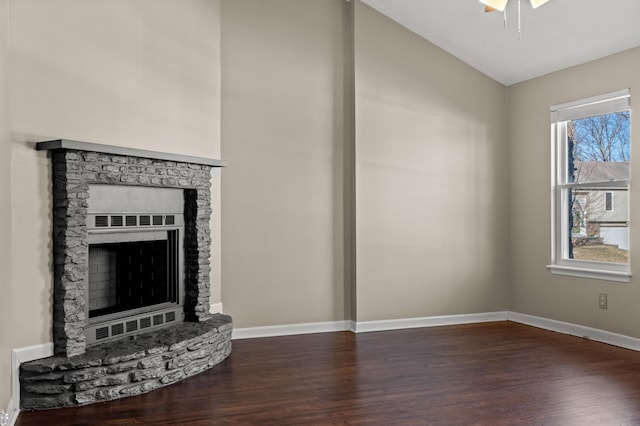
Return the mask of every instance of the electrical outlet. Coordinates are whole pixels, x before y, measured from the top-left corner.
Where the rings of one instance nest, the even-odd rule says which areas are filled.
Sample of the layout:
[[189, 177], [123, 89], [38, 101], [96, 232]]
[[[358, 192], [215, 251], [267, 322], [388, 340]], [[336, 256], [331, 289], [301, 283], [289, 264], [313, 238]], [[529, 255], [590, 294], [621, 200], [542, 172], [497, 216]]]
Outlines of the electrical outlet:
[[602, 309], [607, 309], [607, 294], [605, 293], [600, 293], [599, 296], [599, 308]]

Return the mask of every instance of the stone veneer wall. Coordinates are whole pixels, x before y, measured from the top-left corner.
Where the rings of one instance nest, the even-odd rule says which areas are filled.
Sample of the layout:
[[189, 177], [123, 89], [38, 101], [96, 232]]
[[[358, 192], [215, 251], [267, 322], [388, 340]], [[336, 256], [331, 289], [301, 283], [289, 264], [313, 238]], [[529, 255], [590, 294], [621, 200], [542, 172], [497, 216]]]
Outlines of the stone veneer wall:
[[141, 394], [197, 374], [221, 362], [230, 354], [232, 326], [230, 316], [214, 314], [205, 322], [185, 322], [166, 328], [141, 334], [116, 341], [89, 347], [83, 355], [72, 357], [51, 357], [22, 364], [20, 373], [21, 391], [21, 409], [40, 409], [76, 406]]
[[110, 184], [178, 188], [185, 189], [185, 318], [189, 321], [200, 321], [207, 317], [209, 309], [210, 256], [210, 227], [211, 203], [210, 190], [211, 166], [184, 162], [163, 160], [72, 149], [59, 149], [52, 152], [53, 178], [53, 222], [54, 280], [53, 335], [55, 356], [69, 356], [82, 355], [86, 349], [84, 331], [85, 321], [85, 290], [88, 280], [87, 255], [88, 251], [87, 232], [87, 202], [90, 184]]

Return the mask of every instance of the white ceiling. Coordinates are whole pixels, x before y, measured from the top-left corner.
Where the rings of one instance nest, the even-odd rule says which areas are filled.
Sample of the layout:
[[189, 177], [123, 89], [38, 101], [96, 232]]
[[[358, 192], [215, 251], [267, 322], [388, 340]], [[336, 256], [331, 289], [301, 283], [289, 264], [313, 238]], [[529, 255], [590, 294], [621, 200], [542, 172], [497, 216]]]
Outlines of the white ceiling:
[[552, 0], [537, 9], [533, 10], [528, 0], [521, 0], [521, 36], [518, 35], [518, 0], [510, 0], [507, 6], [507, 27], [503, 26], [503, 16], [501, 12], [485, 13], [483, 4], [476, 0], [362, 0], [367, 4], [402, 25], [494, 79], [504, 84], [509, 85], [606, 56], [640, 45], [640, 0]]

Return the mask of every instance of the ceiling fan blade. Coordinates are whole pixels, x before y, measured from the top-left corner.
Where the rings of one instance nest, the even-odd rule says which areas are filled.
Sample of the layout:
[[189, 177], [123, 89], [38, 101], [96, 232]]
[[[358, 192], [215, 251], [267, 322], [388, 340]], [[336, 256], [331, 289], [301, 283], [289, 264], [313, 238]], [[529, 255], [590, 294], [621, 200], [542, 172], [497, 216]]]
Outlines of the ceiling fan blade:
[[549, 0], [530, 0], [531, 6], [535, 9], [541, 6], [547, 2]]
[[[505, 8], [508, 0], [479, 0], [480, 2], [484, 4], [490, 8], [495, 9], [499, 11], [504, 11]], [[486, 8], [485, 11], [489, 11]]]
[[493, 12], [498, 11], [498, 10], [490, 6], [485, 6], [485, 13]]

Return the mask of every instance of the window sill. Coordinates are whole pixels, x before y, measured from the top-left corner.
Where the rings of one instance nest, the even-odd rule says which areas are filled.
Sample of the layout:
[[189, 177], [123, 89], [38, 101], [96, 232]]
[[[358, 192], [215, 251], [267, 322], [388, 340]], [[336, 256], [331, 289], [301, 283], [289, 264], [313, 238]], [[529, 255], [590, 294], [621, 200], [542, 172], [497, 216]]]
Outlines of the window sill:
[[546, 265], [552, 274], [570, 276], [583, 278], [596, 279], [619, 282], [630, 282], [631, 276], [632, 276], [630, 272], [611, 271], [599, 269], [591, 269], [567, 266], [555, 265]]

